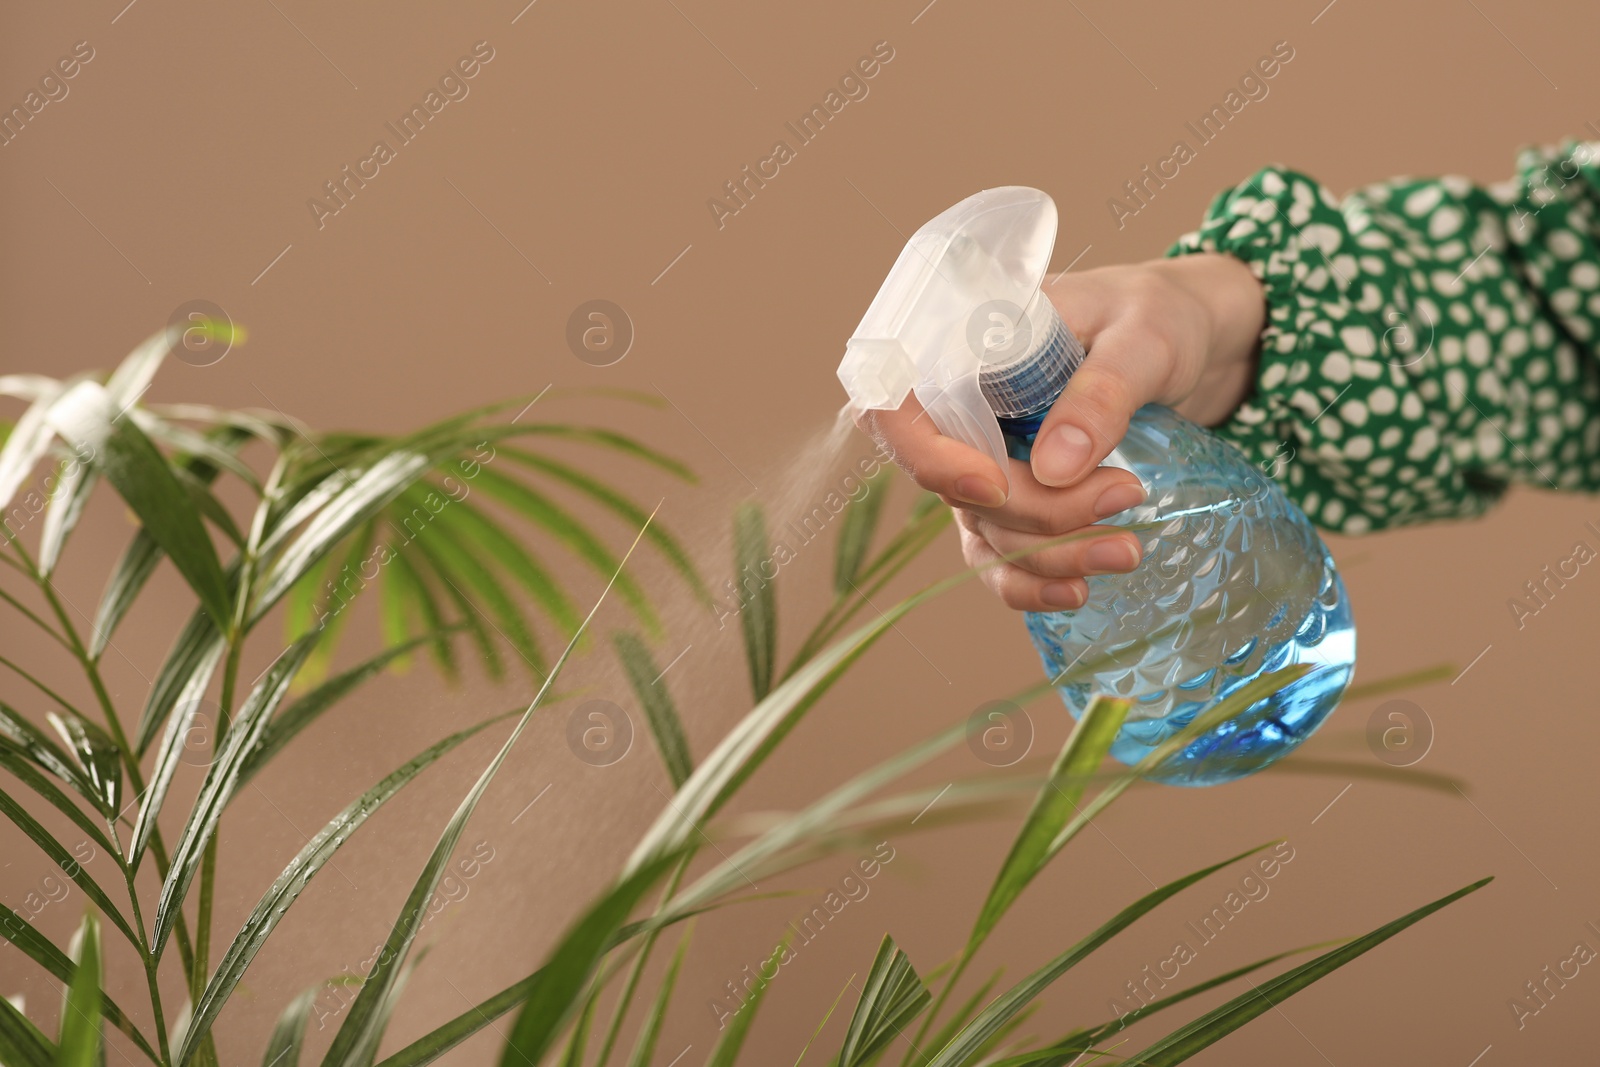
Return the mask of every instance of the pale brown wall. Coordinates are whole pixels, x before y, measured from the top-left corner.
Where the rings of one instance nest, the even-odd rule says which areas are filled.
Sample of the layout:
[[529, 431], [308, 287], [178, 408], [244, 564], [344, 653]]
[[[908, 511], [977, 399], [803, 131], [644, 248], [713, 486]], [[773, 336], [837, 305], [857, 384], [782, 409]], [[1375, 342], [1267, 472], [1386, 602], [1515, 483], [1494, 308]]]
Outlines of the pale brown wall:
[[[81, 39], [96, 56], [0, 159], [5, 240], [0, 256], [0, 368], [61, 374], [112, 363], [187, 300], [212, 299], [250, 328], [251, 342], [211, 368], [169, 365], [150, 397], [281, 408], [318, 425], [391, 429], [550, 383], [659, 388], [682, 409], [623, 414], [614, 405], [565, 400], [556, 412], [618, 423], [692, 461], [704, 483], [691, 491], [618, 466], [615, 474], [712, 554], [730, 502], [750, 489], [721, 452], [770, 492], [791, 456], [838, 408], [833, 363], [906, 233], [967, 193], [998, 183], [1045, 187], [1063, 211], [1057, 265], [1097, 266], [1159, 254], [1219, 189], [1269, 161], [1303, 168], [1338, 190], [1401, 173], [1506, 177], [1518, 145], [1580, 134], [1600, 116], [1592, 4], [1437, 0], [1419, 3], [1040, 4], [717, 4], [702, 0], [453, 4], [103, 2], [8, 10], [0, 48], [0, 102], [10, 103]], [[1506, 1000], [1581, 939], [1600, 948], [1596, 832], [1594, 654], [1600, 595], [1587, 571], [1519, 632], [1505, 602], [1600, 520], [1594, 501], [1522, 491], [1488, 520], [1337, 543], [1360, 624], [1362, 679], [1483, 655], [1465, 676], [1411, 693], [1437, 729], [1425, 768], [1466, 778], [1472, 800], [1332, 776], [1276, 774], [1209, 792], [1135, 791], [1035, 885], [995, 939], [987, 961], [1017, 977], [1156, 881], [1281, 834], [1297, 856], [1192, 973], [1211, 973], [1274, 949], [1358, 932], [1485, 873], [1498, 882], [1237, 1035], [1200, 1063], [1449, 1063], [1583, 1062], [1600, 990], [1588, 968], [1518, 1033]], [[559, 710], [529, 732], [468, 834], [496, 856], [435, 928], [447, 935], [417, 976], [392, 1033], [404, 1040], [523, 974], [661, 806], [660, 777], [643, 747], [606, 770], [571, 759]], [[812, 716], [750, 792], [753, 806], [788, 806], [1036, 676], [1018, 619], [970, 586], [917, 615]], [[381, 681], [309, 735], [239, 803], [224, 833], [220, 926], [236, 924], [286, 857], [349, 796], [454, 724], [526, 697], [528, 683], [445, 691], [423, 673]], [[492, 749], [486, 740], [452, 760], [372, 824], [299, 903], [222, 1023], [224, 1062], [253, 1063], [272, 1019], [298, 988], [367, 957], [451, 806]], [[984, 826], [905, 838], [874, 891], [784, 971], [755, 1036], [759, 1063], [790, 1062], [834, 995], [891, 931], [926, 971], [956, 948], [1008, 836]], [[778, 900], [703, 922], [658, 1062], [701, 1063], [716, 1035], [705, 1003], [742, 964], [756, 962], [798, 903]], [[1121, 231], [1104, 203], [1280, 40], [1296, 57], [1227, 131]], [[305, 204], [459, 57], [486, 39], [496, 53], [456, 102], [321, 230]], [[1170, 906], [1051, 993], [1036, 1028], [1048, 1035], [1101, 1017], [1108, 997], [1223, 895], [1221, 881]], [[705, 203], [880, 40], [895, 56], [828, 130], [720, 231]], [[683, 621], [660, 654], [698, 643], [672, 674], [697, 752], [705, 753], [738, 713], [744, 687], [735, 639]], [[188, 603], [171, 580], [120, 635], [110, 670], [118, 698], [134, 708]], [[617, 366], [585, 367], [563, 340], [569, 312], [596, 297], [626, 308], [638, 340]], [[116, 504], [100, 500], [74, 550], [66, 591], [88, 611], [128, 527]], [[1374, 764], [1362, 738], [1374, 700], [1342, 709], [1307, 753]], [[785, 606], [800, 618], [819, 605], [829, 554], [815, 548], [784, 581]], [[13, 904], [48, 868], [8, 830], [0, 881]], [[0, 991], [54, 1007], [53, 983], [0, 952]], [[1037, 752], [1049, 753], [1066, 733], [1061, 710], [1037, 704]], [[6, 623], [6, 652], [46, 663], [53, 650]], [[954, 544], [940, 544], [915, 572], [924, 581], [955, 566]], [[83, 907], [77, 894], [39, 920], [63, 936]], [[626, 699], [620, 681], [594, 665], [582, 674], [598, 694]], [[930, 783], [982, 769], [964, 753], [928, 773]], [[843, 858], [788, 884], [820, 885], [844, 872]], [[449, 1062], [491, 1063], [492, 1044], [479, 1040]], [[126, 979], [113, 990], [133, 1004], [141, 985]], [[0, 691], [39, 710], [12, 679]]]

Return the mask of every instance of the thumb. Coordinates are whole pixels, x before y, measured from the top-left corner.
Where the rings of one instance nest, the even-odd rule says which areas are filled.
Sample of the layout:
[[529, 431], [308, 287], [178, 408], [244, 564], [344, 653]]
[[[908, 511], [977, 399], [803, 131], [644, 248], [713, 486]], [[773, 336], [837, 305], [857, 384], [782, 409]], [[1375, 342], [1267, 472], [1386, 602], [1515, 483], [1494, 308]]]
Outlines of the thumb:
[[1124, 437], [1133, 412], [1160, 395], [1168, 363], [1160, 340], [1123, 322], [1109, 327], [1095, 336], [1085, 358], [1046, 417], [1034, 441], [1031, 463], [1035, 478], [1045, 485], [1059, 487], [1074, 485], [1099, 465]]

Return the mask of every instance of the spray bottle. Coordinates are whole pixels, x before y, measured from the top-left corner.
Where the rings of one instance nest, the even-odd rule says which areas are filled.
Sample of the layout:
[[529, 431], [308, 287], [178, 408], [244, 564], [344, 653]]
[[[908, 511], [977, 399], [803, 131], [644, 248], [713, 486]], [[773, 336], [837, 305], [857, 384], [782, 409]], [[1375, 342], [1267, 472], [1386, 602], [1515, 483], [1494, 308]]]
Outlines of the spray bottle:
[[[1064, 704], [1079, 717], [1097, 693], [1129, 699], [1133, 705], [1111, 750], [1114, 757], [1131, 765], [1235, 690], [1264, 674], [1298, 663], [1311, 664], [1307, 674], [1191, 742], [1151, 777], [1174, 784], [1207, 785], [1242, 777], [1281, 758], [1305, 740], [1335, 708], [1353, 672], [1356, 639], [1345, 590], [1328, 550], [1303, 512], [1235, 447], [1158, 404], [1136, 412], [1125, 436], [1104, 462], [1134, 472], [1147, 492], [1144, 502], [1101, 522], [1134, 531], [1144, 550], [1141, 564], [1130, 573], [1089, 577], [1089, 599], [1079, 610], [1027, 614], [1026, 627]], [[898, 409], [912, 392], [940, 432], [984, 452], [1005, 472], [1008, 458], [1027, 460], [1035, 433], [1086, 354], [1041, 288], [1055, 240], [1058, 214], [1050, 197], [1037, 189], [1005, 186], [968, 197], [913, 234], [848, 344], [837, 373], [856, 409]]]

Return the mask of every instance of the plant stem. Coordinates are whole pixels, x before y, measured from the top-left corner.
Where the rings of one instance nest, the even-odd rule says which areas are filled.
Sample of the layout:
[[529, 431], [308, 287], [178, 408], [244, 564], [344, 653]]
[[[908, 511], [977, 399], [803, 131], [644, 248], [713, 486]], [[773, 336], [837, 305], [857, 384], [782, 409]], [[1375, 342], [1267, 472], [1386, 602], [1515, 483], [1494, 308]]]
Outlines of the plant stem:
[[[191, 1002], [198, 1004], [204, 991], [208, 973], [219, 834], [212, 833], [203, 851], [196, 919], [195, 966], [190, 975]], [[221, 747], [227, 734], [235, 694], [242, 645], [237, 629], [230, 628], [227, 656], [223, 676], [215, 744]]]
[[161, 1064], [171, 1064], [171, 1054], [158, 980], [158, 965], [150, 951], [131, 867], [124, 866], [124, 873], [133, 914], [135, 928], [139, 936], [141, 957], [146, 977], [156, 1030]]
[[[54, 589], [53, 582], [42, 575], [20, 542], [13, 536], [9, 541], [26, 564], [31, 578], [40, 589], [61, 625], [71, 650], [85, 672], [119, 752], [135, 796], [143, 796], [145, 785], [137, 754], [128, 739], [96, 663], [92, 658]], [[192, 985], [194, 973], [194, 959], [185, 920], [181, 912], [176, 917], [175, 932], [179, 941], [180, 961]], [[152, 828], [149, 845], [160, 878], [164, 881], [169, 865], [159, 828]], [[137, 917], [140, 910], [131, 867], [124, 867], [132, 907]], [[157, 989], [152, 985], [152, 1009], [159, 1031], [164, 1031], [164, 1021]], [[139, 938], [145, 942], [143, 953], [148, 971], [156, 965], [150, 956], [142, 919], [136, 919]]]
[[0, 597], [9, 603], [38, 627], [64, 647], [71, 651], [71, 645], [52, 627], [10, 594], [0, 588]]
[[69, 712], [79, 717], [87, 720], [87, 716], [79, 709], [17, 664], [3, 656], [0, 656], [0, 664], [10, 669]]

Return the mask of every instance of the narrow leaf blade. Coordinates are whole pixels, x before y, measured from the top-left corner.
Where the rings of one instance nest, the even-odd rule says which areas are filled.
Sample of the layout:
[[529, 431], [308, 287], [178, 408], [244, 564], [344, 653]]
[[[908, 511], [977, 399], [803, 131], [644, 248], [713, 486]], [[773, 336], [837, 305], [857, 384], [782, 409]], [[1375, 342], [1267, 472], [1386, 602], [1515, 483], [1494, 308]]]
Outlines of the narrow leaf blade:
[[752, 693], [755, 700], [762, 701], [772, 689], [776, 654], [776, 595], [772, 580], [764, 571], [772, 565], [763, 512], [757, 504], [747, 501], [737, 509], [734, 522], [735, 580], [740, 607], [739, 616], [744, 639]]
[[527, 1063], [537, 1063], [551, 1047], [611, 941], [643, 896], [663, 877], [678, 857], [671, 853], [637, 869], [591, 906], [566, 934], [541, 969], [542, 978], [529, 995], [515, 1023], [500, 1062], [502, 1067], [519, 1067]]
[[1493, 878], [1485, 878], [1438, 899], [1258, 986], [1195, 1020], [1124, 1062], [1141, 1067], [1167, 1067], [1184, 1061], [1278, 1004], [1424, 918], [1488, 884]]
[[262, 1067], [298, 1067], [310, 1007], [322, 988], [319, 983], [304, 990], [293, 999], [280, 1016], [269, 1039], [263, 1056]]
[[172, 931], [188, 889], [197, 871], [206, 845], [215, 831], [223, 810], [236, 787], [240, 769], [249, 751], [257, 744], [269, 716], [286, 693], [293, 677], [313, 648], [317, 635], [309, 635], [291, 645], [269, 668], [242, 705], [224, 737], [220, 751], [212, 763], [174, 852], [157, 906], [150, 950], [159, 955]]
[[662, 759], [675, 790], [681, 787], [694, 770], [682, 724], [663, 679], [663, 672], [658, 669], [644, 642], [631, 632], [619, 632], [613, 635], [615, 649], [644, 712]]
[[890, 937], [885, 935], [864, 985], [838, 1058], [839, 1067], [865, 1067], [925, 1009], [931, 999], [930, 993], [906, 955]]
[[92, 382], [79, 382], [52, 409], [51, 420], [57, 431], [75, 447], [91, 449], [99, 468], [173, 562], [219, 627], [227, 624], [232, 615], [231, 598], [218, 556], [189, 493], [182, 487], [166, 459], [131, 419], [125, 419], [107, 390]]
[[99, 927], [94, 915], [86, 916], [82, 930], [80, 958], [74, 970], [63, 1010], [56, 1063], [60, 1067], [97, 1067], [102, 1054], [103, 1032]]
[[1056, 980], [1102, 945], [1167, 899], [1215, 872], [1266, 847], [1260, 846], [1175, 880], [1152, 891], [1124, 909], [1065, 952], [1058, 956], [997, 998], [932, 1058], [929, 1067], [952, 1067], [969, 1062], [1007, 1022]]
[[413, 758], [369, 789], [328, 822], [287, 865], [257, 903], [218, 964], [195, 1008], [192, 1024], [174, 1060], [180, 1067], [188, 1064], [257, 953], [299, 895], [357, 829], [403, 787], [447, 753], [491, 724], [502, 721], [508, 716], [499, 716], [450, 735]]
[[1083, 713], [1059, 754], [987, 896], [969, 938], [966, 954], [971, 956], [1023, 890], [1051, 858], [1051, 844], [1075, 813], [1091, 776], [1105, 759], [1126, 717], [1130, 702], [1098, 696]]

